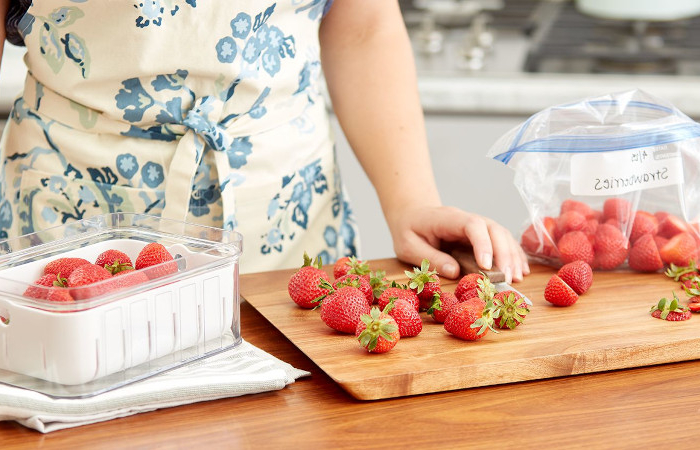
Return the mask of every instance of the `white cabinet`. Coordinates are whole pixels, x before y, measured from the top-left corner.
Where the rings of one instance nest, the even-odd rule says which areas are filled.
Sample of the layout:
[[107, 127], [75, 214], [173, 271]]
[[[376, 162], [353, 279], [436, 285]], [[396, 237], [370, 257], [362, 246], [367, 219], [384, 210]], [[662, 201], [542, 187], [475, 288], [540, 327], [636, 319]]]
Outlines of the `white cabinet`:
[[[441, 115], [431, 114], [426, 116], [426, 125], [432, 161], [438, 187], [444, 204], [456, 207], [490, 217], [507, 227], [515, 235], [519, 234], [527, 218], [527, 211], [513, 183], [513, 171], [506, 166], [485, 156], [489, 148], [501, 135], [524, 121], [526, 117], [480, 117], [464, 115]], [[354, 156], [338, 125], [335, 121], [338, 159], [360, 231], [361, 239], [360, 256], [366, 260], [394, 256], [391, 238], [374, 189]]]

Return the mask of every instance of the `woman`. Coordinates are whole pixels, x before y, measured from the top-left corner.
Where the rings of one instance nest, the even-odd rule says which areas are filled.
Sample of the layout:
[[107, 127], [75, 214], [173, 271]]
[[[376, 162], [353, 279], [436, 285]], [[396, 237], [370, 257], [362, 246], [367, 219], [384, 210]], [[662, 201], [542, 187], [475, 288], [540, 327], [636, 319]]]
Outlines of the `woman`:
[[23, 95], [17, 100], [0, 144], [3, 169], [0, 181], [0, 234], [16, 235], [105, 212], [137, 211], [185, 221], [237, 229], [245, 238], [241, 269], [251, 271], [297, 266], [304, 250], [328, 262], [358, 251], [356, 231], [336, 163], [326, 104], [320, 92], [321, 62], [335, 112], [351, 146], [376, 189], [400, 259], [417, 265], [425, 257], [446, 277], [458, 276], [457, 262], [439, 249], [441, 241], [470, 241], [481, 266], [488, 269], [495, 263], [511, 279], [520, 280], [529, 267], [519, 245], [505, 228], [487, 218], [442, 206], [433, 178], [409, 42], [397, 2], [368, 0], [314, 0], [256, 1], [158, 0], [144, 3], [43, 0], [23, 9], [24, 0], [1, 0], [3, 16], [10, 6], [8, 36], [23, 40], [29, 73]]

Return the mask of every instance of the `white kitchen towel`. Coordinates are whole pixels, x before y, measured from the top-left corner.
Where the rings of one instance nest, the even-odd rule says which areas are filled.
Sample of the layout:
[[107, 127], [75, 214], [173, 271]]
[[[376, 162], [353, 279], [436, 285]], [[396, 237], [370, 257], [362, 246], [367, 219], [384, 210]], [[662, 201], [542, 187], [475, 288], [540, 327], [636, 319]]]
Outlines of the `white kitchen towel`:
[[159, 375], [88, 398], [72, 399], [56, 399], [37, 392], [0, 384], [0, 420], [13, 420], [27, 427], [35, 429], [43, 433], [88, 424], [179, 405], [281, 389], [303, 376], [309, 376], [309, 372], [297, 369], [243, 340], [237, 347]]

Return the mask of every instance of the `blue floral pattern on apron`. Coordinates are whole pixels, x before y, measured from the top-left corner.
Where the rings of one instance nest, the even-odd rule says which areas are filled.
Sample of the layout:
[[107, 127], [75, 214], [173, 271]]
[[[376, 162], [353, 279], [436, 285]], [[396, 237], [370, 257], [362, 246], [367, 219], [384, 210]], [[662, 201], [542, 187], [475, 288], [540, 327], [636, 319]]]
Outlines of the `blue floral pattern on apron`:
[[[18, 235], [107, 212], [136, 211], [240, 231], [246, 243], [241, 262], [242, 272], [297, 266], [304, 251], [321, 256], [326, 263], [358, 251], [356, 229], [337, 166], [327, 107], [318, 85], [320, 78], [318, 25], [328, 4], [325, 0], [291, 0], [265, 3], [253, 1], [215, 2], [200, 0], [160, 0], [139, 4], [111, 3], [109, 9], [97, 0], [66, 2], [47, 0], [34, 3], [19, 23], [27, 48], [28, 79], [22, 96], [17, 99], [0, 143], [3, 164], [0, 181], [0, 237]], [[124, 46], [102, 41], [100, 35], [122, 35]], [[183, 31], [191, 28], [207, 31], [190, 35]]]

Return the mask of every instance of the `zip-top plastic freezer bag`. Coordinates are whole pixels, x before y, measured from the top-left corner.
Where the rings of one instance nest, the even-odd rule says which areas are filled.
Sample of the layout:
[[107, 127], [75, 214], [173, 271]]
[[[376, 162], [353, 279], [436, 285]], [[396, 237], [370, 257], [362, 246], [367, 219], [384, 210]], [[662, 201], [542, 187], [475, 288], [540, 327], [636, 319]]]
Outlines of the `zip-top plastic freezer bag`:
[[534, 115], [499, 139], [487, 154], [515, 170], [514, 182], [526, 205], [530, 219], [520, 237], [522, 247], [533, 261], [556, 267], [577, 260], [584, 260], [597, 270], [630, 269], [643, 272], [657, 272], [670, 265], [688, 266], [698, 259], [700, 239], [700, 125], [670, 104], [639, 90], [625, 92], [585, 99], [578, 102], [548, 108]]

